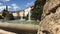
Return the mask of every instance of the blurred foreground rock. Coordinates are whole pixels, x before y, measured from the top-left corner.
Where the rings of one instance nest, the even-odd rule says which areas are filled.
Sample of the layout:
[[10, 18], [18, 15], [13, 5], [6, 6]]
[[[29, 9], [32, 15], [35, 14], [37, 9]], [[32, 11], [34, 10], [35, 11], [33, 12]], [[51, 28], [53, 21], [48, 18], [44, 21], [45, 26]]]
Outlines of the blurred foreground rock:
[[44, 18], [51, 13], [57, 12], [55, 11], [58, 7], [59, 5], [60, 7], [60, 0], [46, 0], [46, 2], [43, 9], [42, 20]]
[[60, 34], [60, 0], [48, 0], [48, 2], [47, 0], [43, 10], [42, 19], [39, 25], [38, 32], [37, 34]]

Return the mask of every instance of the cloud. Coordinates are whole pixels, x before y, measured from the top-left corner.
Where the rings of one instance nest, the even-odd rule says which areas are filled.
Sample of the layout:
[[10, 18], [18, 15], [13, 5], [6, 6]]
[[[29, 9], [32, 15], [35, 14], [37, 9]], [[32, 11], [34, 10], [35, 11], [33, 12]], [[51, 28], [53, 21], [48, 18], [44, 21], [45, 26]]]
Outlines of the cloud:
[[[7, 7], [5, 6], [0, 6], [0, 12]], [[8, 9], [12, 7], [10, 6], [8, 6]]]
[[34, 2], [29, 2], [31, 3], [27, 3], [25, 6], [27, 7], [35, 5], [34, 4]]
[[[15, 3], [13, 4], [12, 4], [9, 6], [8, 7], [9, 10], [11, 11], [12, 8], [14, 12], [15, 11], [20, 10], [20, 9]], [[0, 13], [4, 8], [5, 10], [6, 6], [2, 6], [1, 4], [0, 9]]]
[[0, 0], [0, 1], [5, 2], [11, 1], [9, 0]]
[[21, 9], [15, 4], [16, 3], [12, 4], [12, 7], [15, 11]]
[[2, 11], [5, 7], [6, 6], [0, 6], [0, 11]]

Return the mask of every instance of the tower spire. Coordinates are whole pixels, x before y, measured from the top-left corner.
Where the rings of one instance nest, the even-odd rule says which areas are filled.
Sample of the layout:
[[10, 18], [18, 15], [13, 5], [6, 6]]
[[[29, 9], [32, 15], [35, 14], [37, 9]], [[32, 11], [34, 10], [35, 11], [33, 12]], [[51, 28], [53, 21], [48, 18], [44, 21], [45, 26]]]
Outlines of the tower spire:
[[8, 6], [6, 4], [6, 11], [8, 11]]

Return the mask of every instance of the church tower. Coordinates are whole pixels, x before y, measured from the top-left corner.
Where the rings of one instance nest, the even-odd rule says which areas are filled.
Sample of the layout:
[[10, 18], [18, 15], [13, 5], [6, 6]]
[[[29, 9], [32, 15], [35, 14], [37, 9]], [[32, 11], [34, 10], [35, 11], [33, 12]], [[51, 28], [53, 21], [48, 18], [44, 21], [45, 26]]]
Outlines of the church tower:
[[6, 4], [6, 11], [8, 11], [8, 6]]

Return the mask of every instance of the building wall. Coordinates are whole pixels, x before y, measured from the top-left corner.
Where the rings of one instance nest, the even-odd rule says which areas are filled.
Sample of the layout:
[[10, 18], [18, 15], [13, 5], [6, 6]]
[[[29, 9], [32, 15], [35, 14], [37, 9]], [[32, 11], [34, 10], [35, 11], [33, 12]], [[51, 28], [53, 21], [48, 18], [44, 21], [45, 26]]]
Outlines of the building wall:
[[14, 14], [13, 12], [13, 16], [17, 16], [17, 15], [16, 11]]
[[20, 16], [24, 17], [23, 16], [23, 12], [25, 11], [21, 11], [19, 12]]
[[[25, 10], [19, 11], [19, 16], [23, 16], [21, 17], [25, 16], [25, 18], [28, 14], [30, 10], [31, 12], [31, 7], [27, 8]], [[13, 16], [18, 16], [17, 12], [15, 12], [14, 11]]]
[[31, 12], [31, 7], [28, 8], [24, 10], [25, 12], [25, 16], [27, 16], [29, 12], [30, 10]]

